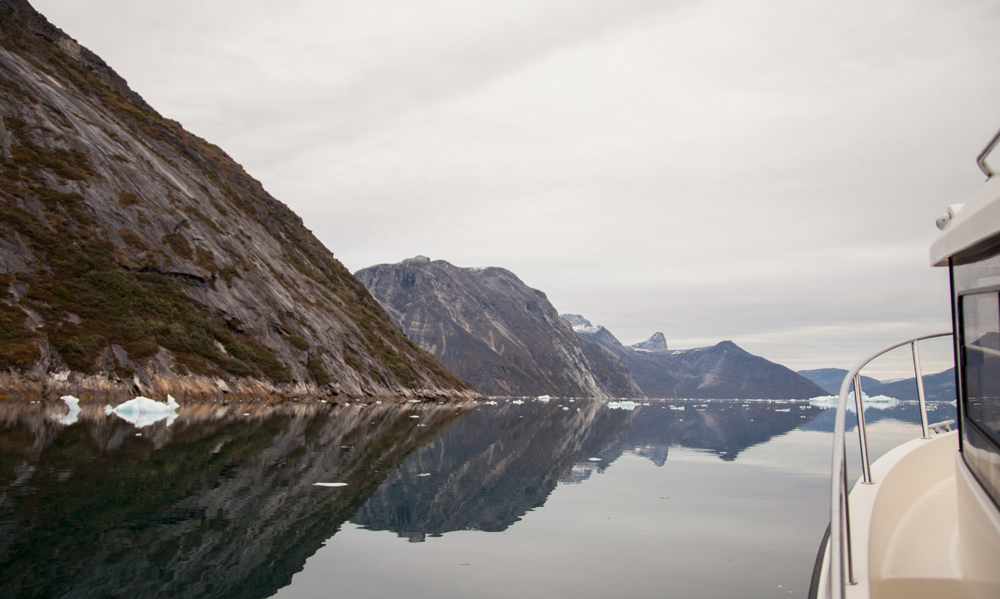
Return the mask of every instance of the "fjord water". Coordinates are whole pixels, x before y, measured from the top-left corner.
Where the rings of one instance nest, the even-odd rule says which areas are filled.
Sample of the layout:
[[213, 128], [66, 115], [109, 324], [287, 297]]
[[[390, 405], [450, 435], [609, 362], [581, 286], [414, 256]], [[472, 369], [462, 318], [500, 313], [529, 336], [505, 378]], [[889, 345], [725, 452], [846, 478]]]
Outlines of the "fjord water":
[[[385, 402], [378, 404], [182, 405], [177, 418], [137, 426], [85, 401], [75, 413], [59, 402], [0, 401], [0, 597], [650, 597], [801, 597], [806, 595], [816, 551], [827, 523], [832, 412], [802, 401], [645, 401], [633, 403], [558, 399], [459, 404]], [[904, 402], [884, 410], [868, 410], [869, 440], [875, 456], [918, 433], [916, 405]], [[931, 419], [949, 419], [953, 406], [933, 406]]]

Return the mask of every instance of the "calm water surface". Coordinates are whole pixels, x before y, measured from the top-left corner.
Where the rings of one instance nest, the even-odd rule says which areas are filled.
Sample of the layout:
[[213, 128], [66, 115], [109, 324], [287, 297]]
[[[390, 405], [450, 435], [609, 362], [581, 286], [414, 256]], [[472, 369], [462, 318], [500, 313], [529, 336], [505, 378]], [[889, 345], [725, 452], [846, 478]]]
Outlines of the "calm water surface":
[[[247, 405], [182, 405], [177, 419], [130, 422], [104, 412], [100, 402], [84, 402], [76, 415], [60, 402], [0, 402], [0, 597], [435, 597], [805, 597], [818, 546], [827, 522], [832, 412], [804, 401], [647, 401], [620, 406], [603, 400], [553, 400], [549, 402], [501, 400], [473, 405], [408, 403]], [[916, 404], [904, 402], [883, 410], [868, 410], [869, 442], [876, 456], [919, 433]], [[954, 406], [943, 404], [931, 408], [931, 420], [953, 418]]]

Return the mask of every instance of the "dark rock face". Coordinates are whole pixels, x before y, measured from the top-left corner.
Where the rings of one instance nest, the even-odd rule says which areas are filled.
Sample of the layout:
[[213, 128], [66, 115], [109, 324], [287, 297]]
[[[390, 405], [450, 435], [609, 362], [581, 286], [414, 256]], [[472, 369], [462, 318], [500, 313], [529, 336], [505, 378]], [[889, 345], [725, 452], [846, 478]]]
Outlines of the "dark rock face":
[[654, 334], [648, 341], [625, 347], [603, 326], [578, 326], [573, 329], [578, 335], [589, 338], [615, 353], [625, 361], [634, 379], [646, 396], [660, 398], [747, 399], [804, 399], [825, 395], [824, 389], [787, 368], [746, 352], [730, 341], [724, 341], [712, 347], [683, 350], [668, 350], [665, 339], [661, 333]]
[[216, 393], [232, 391], [287, 394], [404, 395], [459, 393], [466, 386], [398, 331], [367, 292], [287, 207], [272, 197], [220, 149], [191, 134], [147, 106], [110, 67], [51, 24], [23, 0], [0, 0], [0, 332], [0, 388], [53, 391], [78, 389]]
[[360, 270], [354, 275], [363, 283], [410, 339], [432, 354], [460, 377], [481, 392], [490, 395], [541, 395], [604, 397], [642, 395], [623, 362], [597, 343], [578, 339], [567, 322], [563, 321], [542, 292], [528, 287], [511, 272], [501, 268], [460, 268], [443, 261], [419, 257], [390, 265], [378, 265]]
[[[836, 368], [826, 368], [822, 369], [818, 369], [797, 371], [797, 373], [812, 381], [822, 388], [828, 393], [832, 395], [839, 394], [841, 385], [845, 376], [848, 374], [848, 370]], [[871, 387], [883, 385], [876, 379], [862, 375], [862, 391], [867, 394], [871, 395], [870, 391]]]

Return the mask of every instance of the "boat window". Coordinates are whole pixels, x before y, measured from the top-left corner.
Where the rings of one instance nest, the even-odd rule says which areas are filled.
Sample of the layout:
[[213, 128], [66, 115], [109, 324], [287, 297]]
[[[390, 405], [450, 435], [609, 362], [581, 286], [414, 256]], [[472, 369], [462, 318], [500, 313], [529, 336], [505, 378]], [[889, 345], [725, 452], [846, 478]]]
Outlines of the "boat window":
[[1000, 456], [1000, 295], [996, 292], [974, 293], [961, 296], [961, 313], [962, 323], [961, 334], [964, 390], [963, 399], [965, 419], [974, 426], [964, 426], [966, 442], [963, 448], [966, 455], [966, 461], [994, 499], [1000, 504], [1000, 466], [997, 461]]

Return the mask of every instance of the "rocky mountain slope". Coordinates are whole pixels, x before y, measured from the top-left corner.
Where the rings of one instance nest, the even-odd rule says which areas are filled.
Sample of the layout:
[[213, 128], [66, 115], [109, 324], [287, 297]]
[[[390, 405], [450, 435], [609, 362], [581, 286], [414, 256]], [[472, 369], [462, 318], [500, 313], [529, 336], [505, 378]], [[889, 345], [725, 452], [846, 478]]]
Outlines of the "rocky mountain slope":
[[51, 24], [24, 0], [0, 0], [0, 355], [0, 388], [41, 391], [72, 388], [213, 393], [223, 392], [348, 395], [449, 395], [469, 388], [395, 328], [366, 290], [305, 227], [301, 219], [269, 194], [222, 151], [155, 112], [104, 62]]
[[682, 350], [669, 350], [663, 333], [655, 333], [649, 340], [625, 347], [604, 326], [595, 326], [579, 315], [566, 315], [576, 324], [572, 329], [579, 335], [597, 342], [623, 359], [636, 382], [646, 396], [664, 398], [747, 399], [763, 398], [772, 399], [805, 399], [826, 394], [824, 390], [811, 381], [785, 367], [749, 353], [728, 340], [711, 347]]
[[540, 395], [605, 397], [642, 395], [621, 359], [595, 342], [577, 337], [567, 322], [561, 318], [542, 292], [528, 287], [511, 272], [501, 268], [460, 268], [443, 261], [418, 257], [396, 264], [384, 264], [362, 269], [355, 274], [411, 340], [438, 358], [447, 367], [482, 393], [490, 395]]

